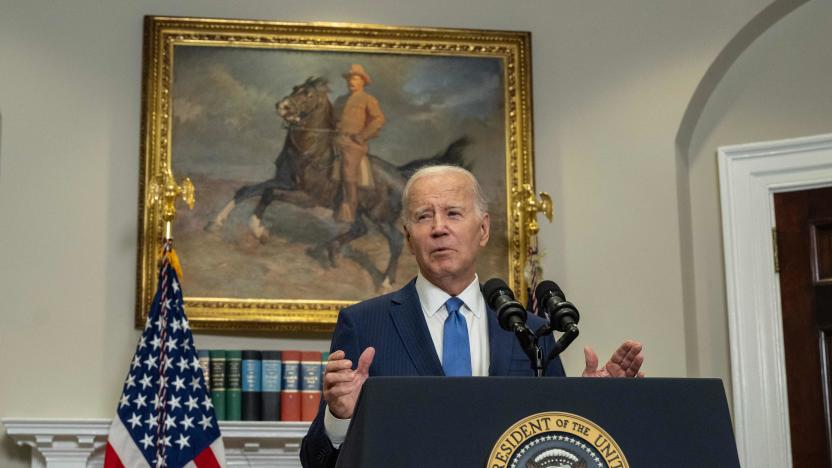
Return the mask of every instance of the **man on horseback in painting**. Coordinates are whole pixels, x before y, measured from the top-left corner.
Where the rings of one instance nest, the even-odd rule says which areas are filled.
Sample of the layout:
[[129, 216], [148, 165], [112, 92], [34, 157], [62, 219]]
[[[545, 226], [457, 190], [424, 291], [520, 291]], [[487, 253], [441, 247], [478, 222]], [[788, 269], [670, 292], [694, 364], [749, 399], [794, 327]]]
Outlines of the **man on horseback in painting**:
[[347, 81], [349, 94], [340, 97], [334, 102], [335, 114], [338, 118], [335, 146], [340, 156], [340, 163], [333, 168], [333, 179], [341, 179], [341, 201], [335, 212], [335, 220], [353, 224], [355, 220], [359, 188], [368, 188], [373, 186], [372, 172], [368, 158], [368, 141], [376, 137], [386, 120], [376, 99], [363, 89], [373, 82], [361, 64], [353, 64], [343, 76]]
[[[362, 89], [371, 79], [360, 65], [353, 65], [345, 76], [353, 87], [351, 94], [344, 96], [339, 113], [329, 99], [328, 79], [312, 76], [293, 88], [290, 94], [280, 99], [274, 106], [286, 129], [283, 145], [275, 161], [275, 172], [271, 178], [239, 187], [231, 198], [204, 227], [207, 231], [218, 232], [238, 205], [248, 199], [260, 197], [248, 220], [249, 233], [265, 244], [270, 232], [262, 220], [267, 209], [275, 201], [290, 203], [303, 208], [315, 206], [334, 209], [333, 218], [346, 221], [336, 228], [337, 233], [311, 232], [309, 238], [312, 243], [306, 251], [309, 256], [319, 261], [324, 268], [337, 268], [339, 255], [342, 247], [364, 236], [373, 228], [385, 238], [389, 252], [384, 267], [380, 269], [371, 262], [359, 263], [367, 272], [378, 291], [389, 289], [395, 283], [400, 254], [404, 246], [404, 239], [399, 227], [401, 212], [401, 194], [408, 177], [423, 166], [441, 164], [471, 167], [462, 154], [471, 141], [463, 135], [432, 156], [402, 158], [408, 161], [398, 166], [376, 155], [368, 154], [367, 141], [376, 136], [384, 121], [378, 102]], [[348, 216], [338, 217], [342, 207]]]

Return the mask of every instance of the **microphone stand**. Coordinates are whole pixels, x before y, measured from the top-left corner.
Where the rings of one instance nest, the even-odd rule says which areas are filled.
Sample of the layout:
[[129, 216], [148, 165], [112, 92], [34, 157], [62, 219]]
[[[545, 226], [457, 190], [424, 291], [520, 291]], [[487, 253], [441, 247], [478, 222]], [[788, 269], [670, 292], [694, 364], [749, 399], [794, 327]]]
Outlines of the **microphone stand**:
[[568, 320], [560, 313], [564, 307], [568, 307], [574, 311], [574, 306], [568, 302], [564, 301], [557, 304], [555, 312], [551, 314], [547, 312], [544, 314], [546, 319], [546, 324], [542, 325], [534, 334], [535, 335], [534, 342], [537, 343], [540, 337], [552, 334], [557, 330], [563, 332], [560, 338], [556, 340], [555, 345], [546, 358], [546, 364], [561, 354], [579, 335], [579, 330], [577, 326], [577, 317], [572, 317]]
[[[547, 364], [553, 359], [558, 356], [576, 339], [579, 334], [578, 328], [572, 323], [556, 342], [546, 359]], [[538, 329], [535, 333], [535, 343], [540, 337], [554, 333], [555, 329], [549, 324], [545, 324]]]
[[531, 368], [534, 372], [536, 377], [541, 377], [545, 375], [545, 363], [549, 363], [547, 359], [544, 363], [543, 351], [538, 342], [541, 335], [536, 332], [531, 332], [527, 327], [518, 328], [515, 328], [515, 334], [520, 342], [523, 350], [530, 360]]
[[544, 360], [543, 351], [539, 343], [540, 338], [554, 333], [555, 327], [550, 323], [546, 323], [533, 332], [524, 327], [515, 329], [515, 334], [520, 342], [521, 346], [523, 350], [530, 360], [531, 368], [534, 372], [536, 377], [540, 377], [545, 376], [545, 369], [550, 361], [561, 354], [579, 335], [579, 329], [575, 323], [569, 323], [561, 336], [555, 343], [554, 346]]

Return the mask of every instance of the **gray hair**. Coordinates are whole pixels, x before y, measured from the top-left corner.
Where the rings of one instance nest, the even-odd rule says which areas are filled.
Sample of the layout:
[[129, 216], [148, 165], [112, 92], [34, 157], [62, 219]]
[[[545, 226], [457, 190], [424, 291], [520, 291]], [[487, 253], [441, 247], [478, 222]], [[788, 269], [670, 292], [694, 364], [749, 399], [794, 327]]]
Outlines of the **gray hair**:
[[404, 225], [409, 225], [409, 210], [408, 212], [410, 192], [413, 184], [418, 180], [426, 177], [450, 173], [463, 175], [468, 179], [473, 190], [475, 214], [481, 219], [488, 209], [487, 202], [481, 186], [475, 176], [469, 171], [463, 167], [451, 165], [434, 165], [423, 167], [415, 172], [408, 180], [402, 192], [402, 216]]

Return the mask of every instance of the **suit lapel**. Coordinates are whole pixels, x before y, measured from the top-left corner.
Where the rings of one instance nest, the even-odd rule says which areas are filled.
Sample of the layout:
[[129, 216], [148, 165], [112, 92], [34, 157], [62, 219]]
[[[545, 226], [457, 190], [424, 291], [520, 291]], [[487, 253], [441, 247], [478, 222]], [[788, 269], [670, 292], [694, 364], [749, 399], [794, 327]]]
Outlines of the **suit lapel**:
[[515, 344], [515, 338], [513, 334], [505, 331], [500, 326], [497, 320], [496, 314], [490, 307], [486, 307], [486, 312], [488, 320], [489, 347], [490, 355], [489, 376], [502, 376], [507, 375], [510, 364], [512, 349]]
[[408, 353], [420, 376], [441, 376], [445, 374], [440, 363], [421, 308], [414, 280], [392, 296], [392, 306], [390, 310], [391, 318]]

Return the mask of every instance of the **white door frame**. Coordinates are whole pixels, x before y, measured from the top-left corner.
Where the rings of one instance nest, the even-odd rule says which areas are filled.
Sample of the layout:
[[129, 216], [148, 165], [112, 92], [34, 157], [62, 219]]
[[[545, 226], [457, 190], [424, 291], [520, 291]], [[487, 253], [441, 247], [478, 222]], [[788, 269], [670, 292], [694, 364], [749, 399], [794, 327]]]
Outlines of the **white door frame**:
[[778, 274], [774, 272], [772, 230], [775, 224], [773, 193], [832, 186], [832, 134], [804, 138], [722, 147], [718, 149], [726, 287], [733, 389], [733, 408], [735, 432], [741, 464], [747, 468], [792, 466], [785, 367], [783, 352], [782, 316]]

